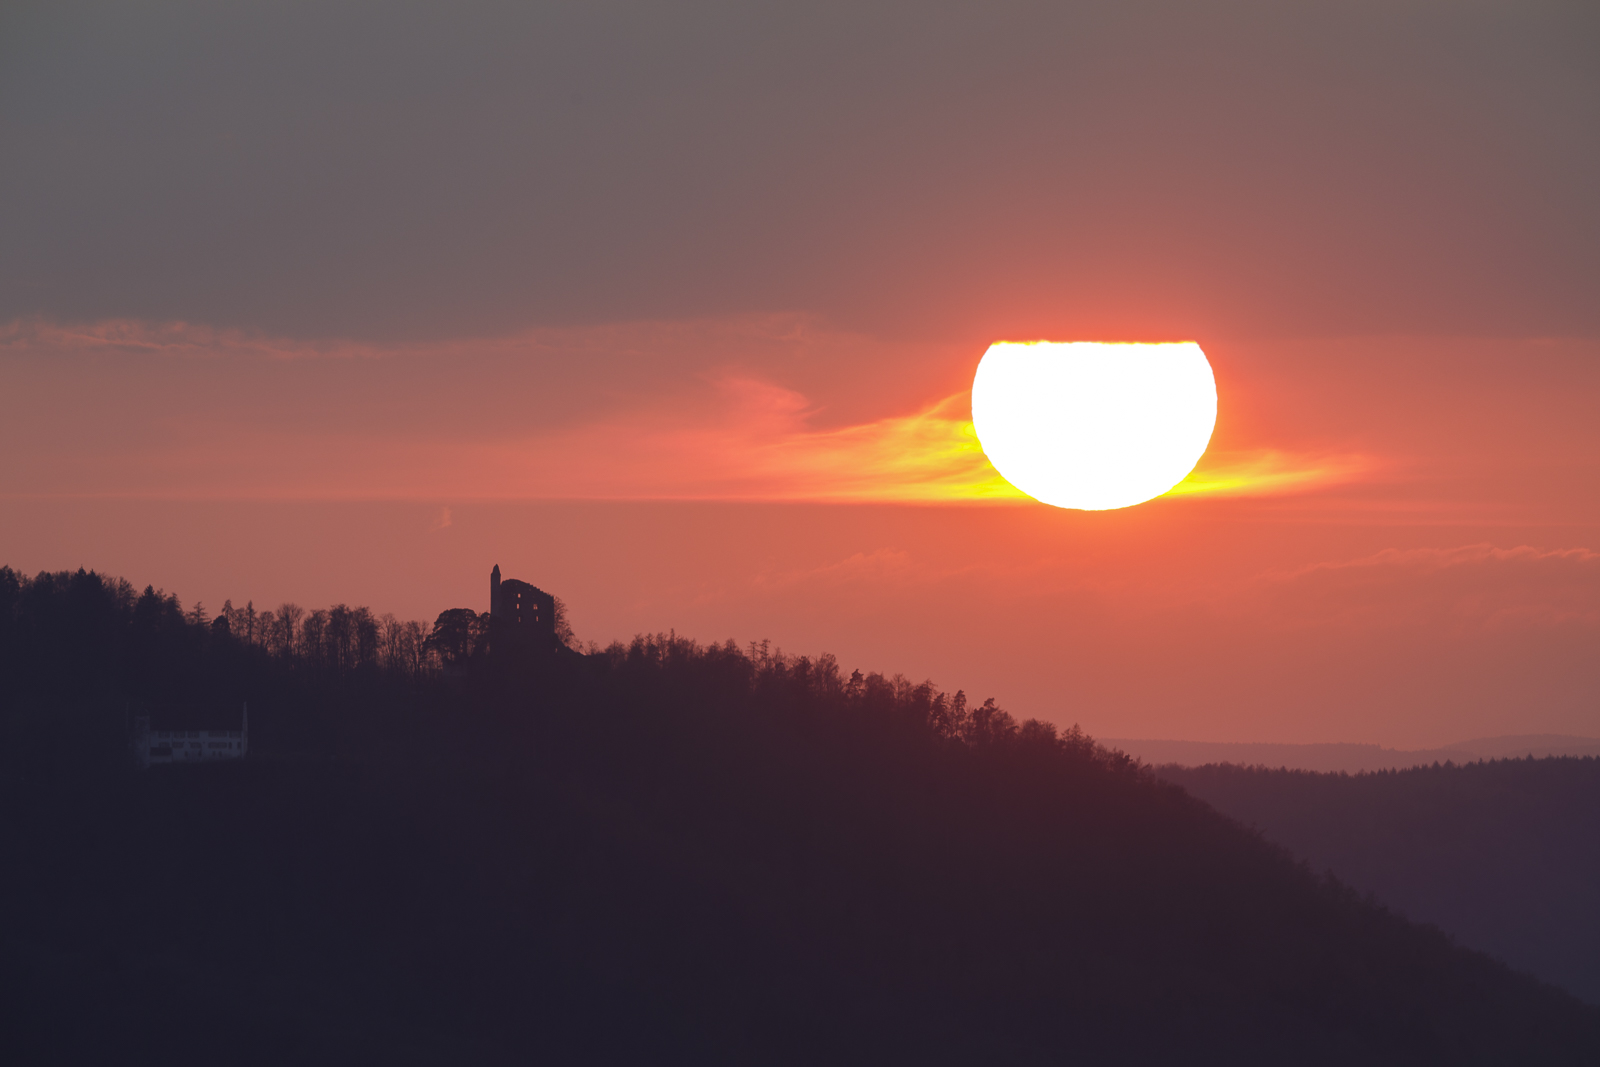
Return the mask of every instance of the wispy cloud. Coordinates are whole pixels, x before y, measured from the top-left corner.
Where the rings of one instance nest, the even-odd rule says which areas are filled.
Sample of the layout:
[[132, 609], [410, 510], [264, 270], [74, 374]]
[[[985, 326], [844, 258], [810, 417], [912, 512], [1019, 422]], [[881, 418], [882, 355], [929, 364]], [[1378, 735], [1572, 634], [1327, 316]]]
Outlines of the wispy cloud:
[[[727, 405], [710, 424], [652, 426], [636, 421], [579, 431], [588, 448], [574, 440], [567, 455], [613, 452], [594, 465], [592, 491], [604, 492], [608, 472], [633, 474], [614, 452], [650, 456], [651, 478], [664, 495], [790, 500], [1003, 503], [1030, 499], [999, 475], [984, 455], [969, 416], [968, 393], [954, 393], [917, 411], [838, 428], [812, 429], [814, 413], [803, 396], [767, 383], [736, 378], [718, 383]], [[1359, 477], [1373, 465], [1366, 457], [1351, 455], [1299, 455], [1277, 449], [1209, 455], [1171, 495], [1256, 496], [1308, 491]]]
[[1600, 622], [1600, 555], [1585, 547], [1546, 549], [1525, 545], [1504, 548], [1482, 543], [1448, 548], [1389, 549], [1355, 559], [1327, 562], [1261, 576], [1246, 593], [1246, 599], [1265, 597], [1281, 622], [1310, 624], [1339, 623], [1369, 628], [1425, 627], [1436, 633], [1458, 633], [1465, 629], [1495, 629], [1534, 626], [1594, 625]]
[[[872, 363], [888, 350], [868, 337], [829, 334], [796, 315], [685, 323], [630, 323], [401, 345], [342, 340], [299, 341], [181, 323], [156, 324], [117, 320], [75, 325], [29, 320], [0, 327], [0, 355], [34, 367], [12, 387], [74, 394], [97, 434], [43, 420], [14, 430], [16, 463], [0, 494], [88, 495], [279, 499], [681, 499], [1013, 505], [1030, 499], [1003, 479], [985, 457], [974, 431], [966, 391], [871, 419], [839, 420], [829, 407], [750, 368]], [[1365, 458], [1263, 450], [1208, 455], [1173, 496], [1254, 496], [1303, 492], [1358, 477], [1371, 467]], [[100, 384], [75, 356], [128, 356], [116, 388]], [[585, 410], [574, 414], [566, 389], [588, 388]], [[195, 375], [190, 360], [236, 365]], [[471, 417], [487, 401], [497, 404], [492, 422]], [[181, 394], [185, 417], [167, 415]], [[685, 368], [668, 381], [662, 367]]]
[[1372, 457], [1360, 454], [1303, 454], [1274, 449], [1208, 452], [1190, 475], [1170, 491], [1169, 495], [1248, 496], [1278, 495], [1312, 490], [1356, 480], [1372, 471], [1377, 463]]
[[[1027, 498], [999, 476], [984, 456], [965, 412], [965, 394], [954, 395], [919, 410], [843, 427], [812, 428], [818, 414], [803, 395], [763, 381], [731, 377], [714, 383], [723, 403], [711, 417], [690, 425], [668, 417], [623, 420], [577, 431], [574, 438], [606, 439], [611, 445], [591, 470], [598, 491], [616, 475], [635, 492], [650, 492], [641, 480], [653, 482], [662, 496], [781, 500], [914, 502], [1015, 501]], [[639, 457], [630, 464], [623, 455]]]
[[388, 354], [381, 346], [346, 340], [310, 341], [274, 337], [236, 329], [222, 329], [179, 321], [160, 323], [118, 319], [79, 324], [65, 324], [43, 319], [23, 319], [0, 325], [0, 354], [147, 354], [178, 358], [251, 357], [277, 359], [316, 358], [373, 358]]

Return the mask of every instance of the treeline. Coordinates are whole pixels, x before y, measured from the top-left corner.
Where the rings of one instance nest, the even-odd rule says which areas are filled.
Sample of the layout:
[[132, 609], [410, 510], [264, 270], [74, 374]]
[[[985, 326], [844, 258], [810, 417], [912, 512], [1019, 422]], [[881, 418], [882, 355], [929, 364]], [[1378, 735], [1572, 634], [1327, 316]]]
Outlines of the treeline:
[[[263, 612], [227, 601], [213, 618], [199, 601], [187, 609], [175, 594], [86, 570], [40, 573], [32, 578], [0, 565], [0, 700], [34, 720], [33, 742], [46, 744], [53, 727], [72, 727], [69, 743], [80, 746], [90, 738], [103, 753], [120, 753], [129, 708], [232, 706], [256, 696], [258, 704], [302, 674], [381, 674], [391, 681], [426, 686], [448, 668], [487, 670], [490, 637], [489, 616], [465, 608], [442, 611], [432, 626], [341, 604], [311, 612], [290, 601]], [[1035, 720], [1020, 724], [991, 699], [970, 707], [964, 691], [947, 694], [932, 685], [854, 671], [847, 679], [833, 657], [787, 657], [764, 642], [703, 647], [673, 635], [653, 635], [601, 649], [591, 643], [586, 653], [597, 669], [627, 675], [646, 663], [657, 665], [697, 663], [702, 671], [731, 673], [755, 692], [798, 687], [848, 707], [916, 720], [941, 737], [979, 743], [1008, 739], [1045, 743], [1057, 737], [1054, 725]], [[556, 639], [562, 649], [574, 644], [564, 604], [556, 598]], [[1081, 734], [1070, 733], [1063, 742], [1093, 748]]]
[[421, 624], [342, 605], [309, 612], [290, 602], [264, 612], [227, 603], [213, 618], [199, 602], [188, 607], [175, 595], [90, 571], [43, 572], [31, 577], [0, 566], [0, 768], [20, 773], [126, 764], [132, 718], [140, 713], [184, 717], [226, 714], [233, 722], [244, 702], [260, 710], [278, 706], [282, 713], [254, 720], [256, 741], [300, 751], [343, 745], [351, 716], [335, 717], [328, 712], [341, 699], [329, 685], [362, 685], [381, 704], [421, 699], [452, 659], [448, 638]]
[[914, 683], [901, 675], [864, 674], [857, 668], [846, 678], [833, 654], [788, 656], [767, 641], [751, 642], [742, 650], [736, 641], [707, 645], [673, 634], [636, 635], [630, 643], [615, 642], [590, 654], [602, 672], [613, 677], [657, 680], [662, 675], [688, 674], [736, 692], [746, 690], [760, 699], [801, 699], [835, 707], [843, 713], [914, 724], [937, 738], [981, 746], [1009, 742], [1063, 747], [1083, 757], [1092, 757], [1132, 769], [1133, 760], [1100, 749], [1076, 725], [1063, 733], [1053, 724], [1033, 718], [1020, 723], [991, 697], [972, 707], [963, 689], [949, 694], [930, 681]]
[[[343, 604], [309, 611], [290, 601], [258, 612], [251, 600], [239, 609], [228, 599], [214, 618], [199, 601], [186, 610], [178, 597], [147, 585], [141, 593], [127, 580], [85, 571], [42, 572], [32, 578], [0, 565], [0, 672], [10, 651], [13, 671], [32, 663], [46, 670], [79, 648], [101, 663], [149, 651], [153, 642], [182, 647], [187, 654], [201, 654], [206, 647], [243, 647], [287, 663], [334, 671], [380, 670], [419, 679], [435, 675], [445, 666], [484, 658], [489, 644], [489, 616], [465, 608], [443, 611], [431, 625]], [[563, 601], [556, 599], [556, 635], [562, 645], [575, 644]]]
[[147, 585], [141, 593], [127, 579], [103, 576], [91, 571], [42, 572], [32, 578], [0, 566], [0, 670], [9, 670], [13, 682], [19, 674], [53, 674], [75, 660], [91, 661], [98, 667], [131, 672], [137, 658], [199, 658], [209, 650], [241, 648], [291, 663], [338, 671], [383, 670], [422, 678], [441, 666], [440, 642], [425, 624], [342, 604], [310, 612], [291, 602], [259, 613], [251, 602], [238, 609], [228, 600], [213, 618], [199, 601], [186, 610], [178, 597]]
[[[340, 670], [374, 667], [419, 676], [438, 668], [439, 652], [427, 626], [417, 620], [400, 620], [388, 613], [376, 617], [368, 607], [337, 604], [328, 609], [308, 611], [289, 601], [275, 609], [256, 613], [251, 601], [242, 609], [235, 609], [229, 600], [209, 625], [216, 634], [265, 649], [269, 654], [288, 660], [303, 659], [317, 665]], [[186, 617], [193, 625], [206, 626], [207, 620], [203, 605], [197, 603]]]

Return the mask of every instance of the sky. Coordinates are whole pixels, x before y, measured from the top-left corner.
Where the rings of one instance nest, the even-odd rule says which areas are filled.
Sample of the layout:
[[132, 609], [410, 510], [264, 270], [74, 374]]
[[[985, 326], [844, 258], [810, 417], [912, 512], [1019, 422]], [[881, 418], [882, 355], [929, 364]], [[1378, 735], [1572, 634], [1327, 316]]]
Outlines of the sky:
[[[972, 3], [276, 3], [6, 4], [0, 30], [0, 561], [23, 570], [94, 567], [207, 604], [356, 603], [426, 621], [450, 606], [485, 608], [490, 566], [562, 596], [580, 638], [601, 643], [655, 630], [837, 655], [846, 668], [899, 672], [1102, 736], [1429, 746], [1496, 734], [1600, 732], [1600, 8], [1574, 1]], [[1075, 512], [1030, 502], [996, 475], [971, 432], [968, 388], [986, 346], [997, 340], [1199, 341], [1217, 374], [1218, 430], [1194, 475], [1169, 496], [1117, 512]]]

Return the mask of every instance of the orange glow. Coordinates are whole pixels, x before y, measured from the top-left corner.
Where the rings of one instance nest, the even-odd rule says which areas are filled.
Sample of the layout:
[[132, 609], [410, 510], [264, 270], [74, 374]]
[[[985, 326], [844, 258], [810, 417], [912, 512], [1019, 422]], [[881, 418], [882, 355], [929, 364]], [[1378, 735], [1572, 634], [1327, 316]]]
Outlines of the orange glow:
[[[640, 460], [626, 473], [622, 462], [603, 464], [589, 493], [572, 491], [569, 496], [945, 503], [1017, 503], [1031, 499], [998, 473], [984, 455], [971, 419], [962, 417], [969, 404], [967, 393], [956, 393], [911, 414], [830, 430], [807, 429], [805, 398], [766, 383], [743, 381], [721, 383], [731, 403], [717, 426], [694, 429], [663, 427], [632, 440], [625, 424], [581, 431], [586, 446], [653, 457], [647, 471]], [[1171, 490], [1171, 495], [1258, 496], [1304, 491], [1356, 478], [1371, 465], [1360, 456], [1302, 456], [1278, 449], [1205, 458], [1197, 469]], [[643, 475], [658, 488], [606, 482], [611, 476]], [[692, 485], [681, 471], [703, 471], [704, 479]]]
[[727, 481], [745, 487], [738, 495], [756, 499], [934, 502], [1017, 501], [1026, 497], [998, 475], [985, 458], [970, 420], [959, 417], [967, 397], [956, 393], [915, 413], [829, 430], [811, 430], [804, 425], [804, 398], [759, 382], [724, 383], [741, 404], [723, 426], [706, 434], [668, 431], [658, 441], [667, 448], [693, 454], [702, 462], [715, 455], [731, 460]]
[[1274, 449], [1208, 454], [1188, 476], [1169, 491], [1170, 496], [1208, 495], [1213, 496], [1261, 496], [1312, 490], [1355, 480], [1370, 472], [1376, 465], [1373, 458], [1358, 454], [1330, 455], [1297, 455]]
[[[710, 349], [732, 364], [749, 351], [802, 344], [855, 357], [862, 340], [808, 332], [803, 321], [747, 318], [723, 323], [649, 323], [395, 346], [349, 341], [292, 341], [186, 325], [114, 321], [72, 326], [19, 322], [0, 330], [0, 353], [63, 368], [80, 359], [110, 361], [141, 384], [162, 373], [181, 383], [265, 374], [311, 396], [316, 390], [298, 383], [343, 374], [353, 391], [316, 422], [250, 417], [238, 389], [195, 400], [182, 420], [152, 406], [140, 448], [119, 439], [79, 455], [79, 435], [52, 453], [49, 487], [0, 483], [0, 494], [225, 499], [419, 500], [650, 499], [982, 504], [1026, 502], [1029, 498], [999, 475], [978, 442], [964, 389], [901, 413], [820, 426], [828, 411], [801, 393], [756, 375], [734, 371], [692, 378], [666, 399], [629, 398], [587, 418], [545, 428], [543, 419], [527, 419], [490, 434], [471, 426], [372, 422], [366, 381], [422, 371], [447, 378], [455, 367], [513, 367], [530, 359], [583, 359], [613, 351], [659, 353], [664, 360]], [[1283, 447], [1208, 454], [1170, 495], [1255, 496], [1302, 492], [1358, 477], [1372, 466], [1363, 456], [1302, 454]], [[441, 401], [420, 396], [409, 404], [430, 416]]]

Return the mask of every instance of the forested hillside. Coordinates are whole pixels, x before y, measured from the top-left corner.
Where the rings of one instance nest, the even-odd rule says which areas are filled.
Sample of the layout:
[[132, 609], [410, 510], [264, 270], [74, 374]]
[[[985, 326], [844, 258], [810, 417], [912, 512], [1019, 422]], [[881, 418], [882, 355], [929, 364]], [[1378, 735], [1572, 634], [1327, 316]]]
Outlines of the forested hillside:
[[1350, 775], [1216, 765], [1194, 768], [1162, 767], [1158, 773], [1307, 859], [1315, 870], [1331, 870], [1343, 881], [1424, 922], [1434, 923], [1467, 945], [1484, 950], [1600, 1005], [1600, 758], [1551, 758], [1442, 765]]
[[[0, 673], [5, 688], [0, 962], [6, 1047], [17, 1062], [119, 1062], [150, 1057], [235, 1062], [1159, 1063], [1392, 1064], [1592, 1063], [1600, 1052], [1600, 1012], [1360, 899], [1174, 787], [1070, 731], [1014, 720], [994, 704], [809, 658], [653, 636], [586, 655], [557, 647], [517, 664], [470, 656], [447, 671], [249, 642], [162, 597], [83, 573], [25, 580], [0, 570]], [[118, 738], [129, 706], [250, 701], [252, 754], [239, 762], [133, 771]]]

